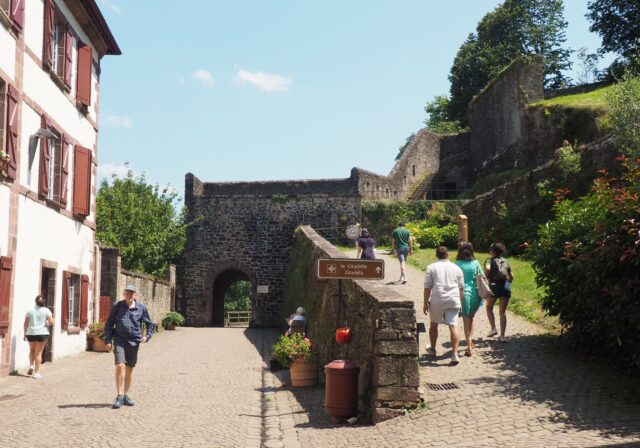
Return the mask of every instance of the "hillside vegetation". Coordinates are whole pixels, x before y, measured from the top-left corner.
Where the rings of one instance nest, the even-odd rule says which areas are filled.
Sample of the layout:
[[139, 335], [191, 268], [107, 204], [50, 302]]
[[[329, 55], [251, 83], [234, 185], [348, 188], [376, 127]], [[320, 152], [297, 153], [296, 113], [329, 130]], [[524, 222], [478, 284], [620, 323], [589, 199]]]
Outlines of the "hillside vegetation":
[[555, 97], [537, 102], [532, 104], [534, 106], [571, 108], [578, 109], [588, 109], [607, 110], [607, 105], [606, 96], [613, 86], [607, 86], [589, 92]]

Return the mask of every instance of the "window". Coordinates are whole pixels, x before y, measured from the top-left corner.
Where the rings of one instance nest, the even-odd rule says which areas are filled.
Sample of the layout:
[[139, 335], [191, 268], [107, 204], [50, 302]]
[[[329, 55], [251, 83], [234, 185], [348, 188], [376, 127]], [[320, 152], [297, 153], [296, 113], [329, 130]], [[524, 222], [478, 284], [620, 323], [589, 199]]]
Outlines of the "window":
[[89, 277], [85, 275], [80, 275], [65, 271], [63, 275], [62, 320], [63, 328], [69, 329], [74, 328], [79, 331], [79, 328], [86, 327], [88, 319], [88, 291]]
[[25, 0], [0, 0], [0, 15], [4, 15], [10, 21], [10, 25], [16, 32], [20, 32], [23, 28], [24, 16], [24, 4]]
[[66, 137], [50, 125], [46, 116], [42, 116], [42, 128], [51, 130], [55, 134], [56, 138], [52, 139], [41, 138], [40, 143], [39, 189], [39, 193], [41, 196], [57, 203], [66, 208], [67, 203], [68, 154], [68, 142]]
[[6, 174], [9, 179], [16, 179], [17, 163], [18, 119], [18, 91], [12, 86], [7, 84], [0, 80], [0, 149], [9, 155], [9, 161]]
[[76, 144], [74, 156], [74, 174], [73, 197], [73, 212], [78, 215], [87, 216], [90, 214], [91, 185], [91, 151]]
[[0, 0], [0, 11], [3, 12], [8, 18], [10, 15], [10, 0]]
[[5, 120], [6, 106], [6, 85], [2, 79], [0, 79], [0, 150], [7, 152], [6, 143], [6, 130], [7, 124]]
[[59, 136], [58, 136], [57, 140], [52, 139], [47, 141], [50, 149], [50, 157], [48, 169], [48, 187], [47, 198], [56, 202], [60, 202], [60, 195], [61, 187], [60, 183], [61, 179], [61, 162], [62, 142]]
[[62, 81], [67, 88], [71, 88], [72, 78], [73, 53], [75, 46], [75, 37], [61, 12], [54, 5], [53, 0], [45, 0], [44, 29], [44, 46], [43, 63], [44, 67], [56, 75], [58, 79]]

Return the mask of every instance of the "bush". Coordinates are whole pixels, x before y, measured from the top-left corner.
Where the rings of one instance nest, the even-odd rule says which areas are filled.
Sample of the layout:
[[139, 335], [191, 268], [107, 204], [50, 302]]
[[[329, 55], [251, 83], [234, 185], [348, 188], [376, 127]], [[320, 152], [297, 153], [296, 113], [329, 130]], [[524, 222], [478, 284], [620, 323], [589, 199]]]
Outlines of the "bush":
[[529, 254], [532, 258], [538, 284], [548, 290], [542, 301], [542, 307], [551, 314], [556, 315], [574, 341], [597, 354], [606, 354], [624, 364], [640, 368], [640, 274], [640, 202], [638, 198], [640, 191], [640, 160], [634, 163], [624, 160], [625, 173], [620, 179], [605, 177], [597, 178], [590, 194], [575, 201], [559, 198], [554, 206], [555, 218], [540, 228], [538, 242], [530, 248]]
[[421, 221], [416, 223], [407, 223], [406, 227], [411, 233], [419, 247], [425, 248], [428, 247], [436, 247], [440, 245], [444, 245], [450, 248], [457, 247], [458, 227], [456, 224], [449, 224], [442, 227], [430, 225], [428, 221]]
[[179, 312], [173, 311], [169, 311], [162, 320], [162, 326], [165, 328], [172, 326], [178, 327], [184, 325], [185, 319]]
[[281, 365], [286, 368], [292, 361], [299, 360], [306, 360], [310, 358], [313, 345], [312, 341], [303, 334], [299, 333], [293, 333], [290, 335], [283, 335], [273, 347], [274, 353], [276, 358]]
[[623, 81], [611, 87], [606, 96], [608, 106], [607, 123], [616, 137], [616, 141], [620, 146], [622, 152], [633, 159], [640, 158], [640, 106], [640, 76], [625, 75]]

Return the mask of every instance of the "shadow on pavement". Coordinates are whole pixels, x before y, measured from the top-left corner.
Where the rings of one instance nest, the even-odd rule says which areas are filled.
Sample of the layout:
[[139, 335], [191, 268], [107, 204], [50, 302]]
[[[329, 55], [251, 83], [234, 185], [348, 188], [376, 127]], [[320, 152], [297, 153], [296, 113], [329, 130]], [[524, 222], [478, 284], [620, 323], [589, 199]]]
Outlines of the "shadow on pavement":
[[94, 409], [109, 408], [113, 405], [109, 404], [92, 403], [88, 403], [86, 404], [74, 404], [60, 405], [56, 406], [60, 409], [77, 408]]
[[[467, 380], [471, 384], [485, 384], [494, 389], [496, 395], [505, 395], [519, 400], [545, 404], [553, 411], [548, 418], [549, 422], [560, 422], [580, 430], [595, 430], [607, 435], [623, 437], [640, 437], [640, 387], [627, 373], [613, 371], [605, 364], [597, 364], [570, 350], [558, 336], [546, 335], [530, 335], [510, 338], [509, 344], [502, 344], [496, 341], [490, 343], [491, 349], [482, 353], [483, 361], [494, 366], [495, 370], [504, 374]], [[618, 447], [638, 446], [636, 445], [613, 445]]]

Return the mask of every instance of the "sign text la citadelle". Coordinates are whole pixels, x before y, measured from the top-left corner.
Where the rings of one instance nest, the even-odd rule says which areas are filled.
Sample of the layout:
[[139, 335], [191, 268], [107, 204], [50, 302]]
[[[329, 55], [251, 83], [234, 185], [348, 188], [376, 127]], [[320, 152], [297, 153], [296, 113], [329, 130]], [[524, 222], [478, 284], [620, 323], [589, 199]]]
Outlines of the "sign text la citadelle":
[[384, 260], [343, 259], [318, 259], [317, 266], [317, 277], [320, 279], [384, 279]]

